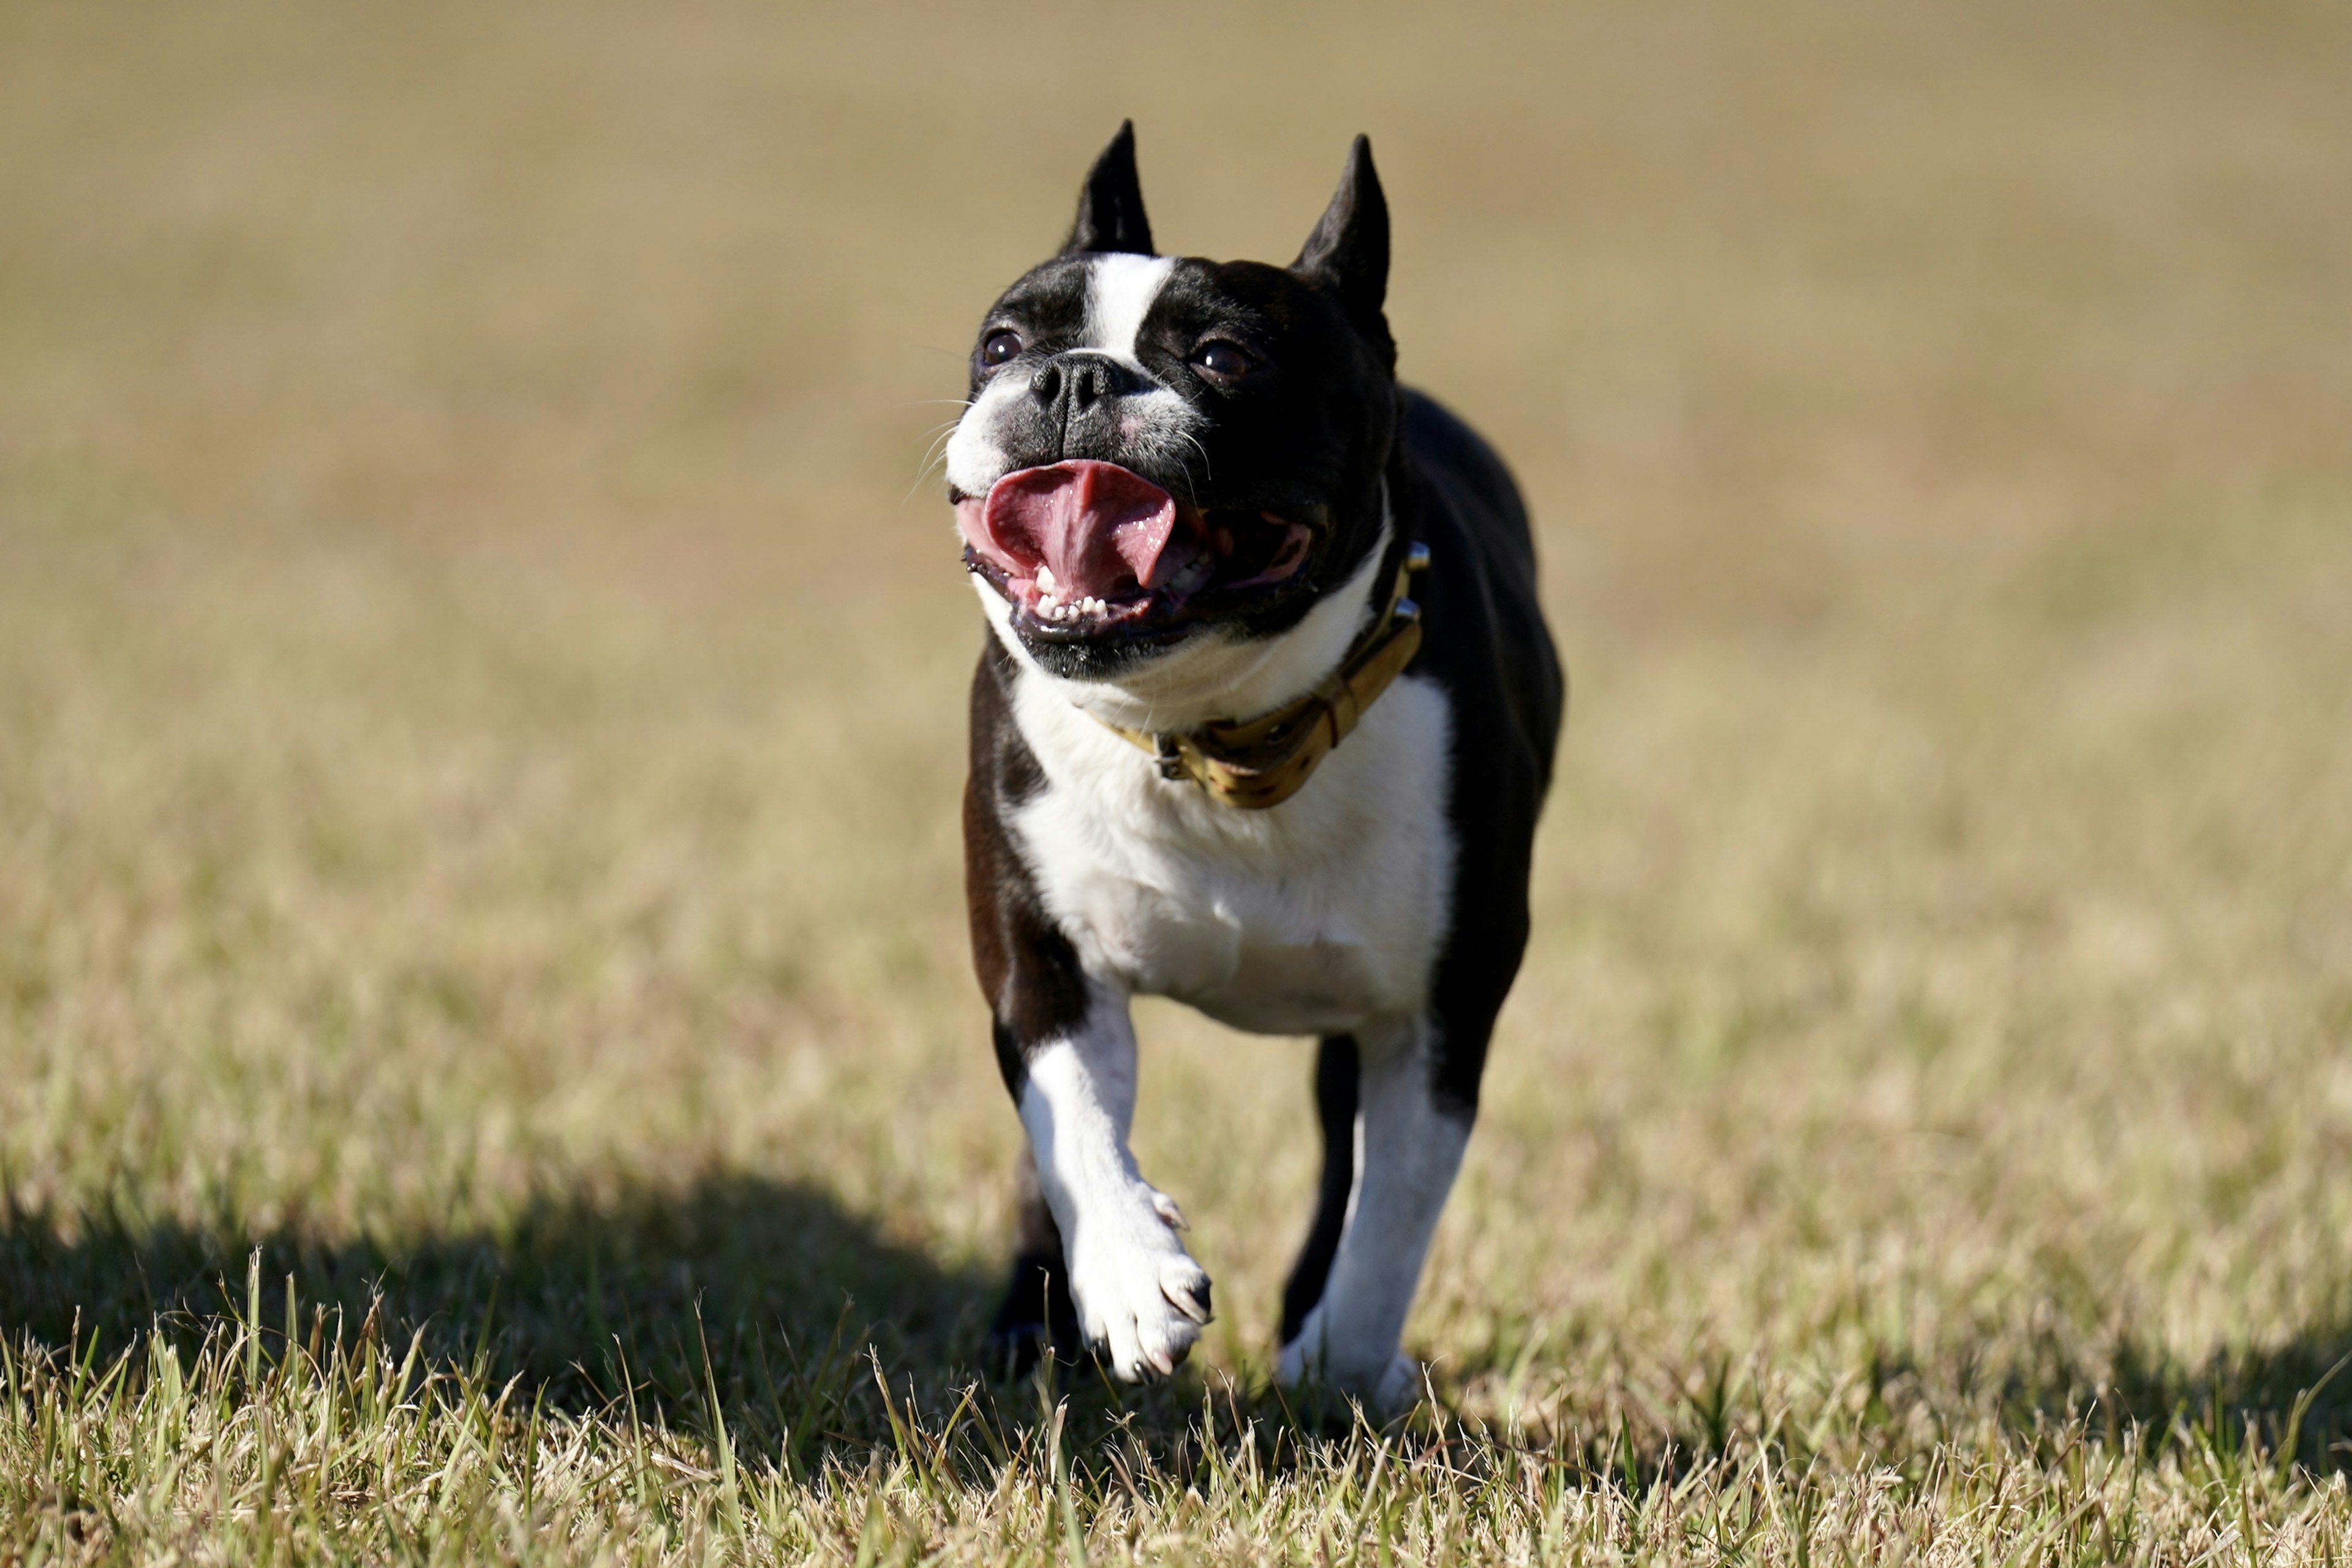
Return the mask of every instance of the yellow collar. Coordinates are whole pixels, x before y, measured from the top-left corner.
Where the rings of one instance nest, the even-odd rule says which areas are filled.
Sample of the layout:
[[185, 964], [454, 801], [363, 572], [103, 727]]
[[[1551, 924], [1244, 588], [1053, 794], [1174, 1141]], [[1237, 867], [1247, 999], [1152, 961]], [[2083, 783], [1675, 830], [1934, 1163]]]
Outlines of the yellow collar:
[[1358, 725], [1362, 714], [1416, 656], [1422, 638], [1419, 606], [1406, 595], [1412, 576], [1429, 564], [1427, 545], [1416, 542], [1407, 548], [1381, 614], [1350, 648], [1337, 668], [1303, 697], [1245, 721], [1213, 721], [1186, 731], [1151, 731], [1106, 724], [1114, 731], [1156, 758], [1163, 777], [1175, 782], [1189, 779], [1219, 803], [1242, 809], [1266, 809], [1296, 795], [1328, 753]]

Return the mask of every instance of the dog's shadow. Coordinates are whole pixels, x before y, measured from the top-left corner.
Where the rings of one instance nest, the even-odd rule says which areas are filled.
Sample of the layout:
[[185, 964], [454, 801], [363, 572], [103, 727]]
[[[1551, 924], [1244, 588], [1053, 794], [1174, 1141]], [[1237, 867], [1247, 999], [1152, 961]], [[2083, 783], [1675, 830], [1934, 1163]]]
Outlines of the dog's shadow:
[[993, 1272], [944, 1267], [922, 1247], [894, 1239], [824, 1192], [763, 1178], [724, 1174], [670, 1190], [631, 1188], [603, 1201], [553, 1197], [529, 1205], [508, 1225], [380, 1241], [325, 1240], [294, 1224], [256, 1236], [236, 1226], [148, 1225], [106, 1213], [66, 1222], [11, 1202], [0, 1216], [0, 1329], [10, 1341], [110, 1360], [159, 1332], [193, 1352], [256, 1320], [268, 1354], [283, 1351], [291, 1294], [294, 1334], [305, 1346], [368, 1342], [397, 1360], [421, 1334], [421, 1364], [496, 1390], [520, 1388], [525, 1406], [583, 1415], [634, 1405], [641, 1417], [688, 1428], [707, 1427], [714, 1391], [730, 1424], [779, 1429], [796, 1421], [820, 1445], [888, 1442], [888, 1417], [873, 1397], [875, 1362], [901, 1380], [912, 1373], [934, 1396], [979, 1374]]
[[[856, 1456], [893, 1441], [893, 1414], [877, 1396], [876, 1372], [935, 1412], [989, 1373], [985, 1333], [1001, 1278], [993, 1268], [949, 1266], [816, 1189], [760, 1177], [719, 1174], [675, 1188], [628, 1187], [605, 1199], [545, 1198], [497, 1229], [456, 1227], [406, 1240], [328, 1240], [293, 1223], [257, 1236], [236, 1225], [146, 1224], [118, 1215], [79, 1215], [69, 1224], [7, 1199], [0, 1211], [0, 1328], [14, 1351], [27, 1342], [105, 1363], [158, 1332], [191, 1352], [258, 1322], [266, 1353], [283, 1352], [290, 1279], [295, 1335], [307, 1346], [369, 1341], [396, 1359], [420, 1340], [423, 1365], [554, 1413], [614, 1415], [625, 1407], [680, 1430], [708, 1431], [713, 1395], [738, 1440], [790, 1447], [803, 1462], [827, 1450]], [[2266, 1351], [2220, 1352], [2193, 1365], [2127, 1341], [2096, 1373], [2057, 1354], [2001, 1391], [2002, 1426], [2023, 1436], [2061, 1427], [2138, 1426], [2149, 1440], [2242, 1449], [2249, 1428], [2271, 1452], [2291, 1440], [2296, 1459], [2323, 1471], [2352, 1468], [2352, 1315], [2330, 1316]], [[1080, 1400], [1090, 1426], [1140, 1418], [1141, 1429], [1180, 1442], [1199, 1398], [1178, 1386]], [[1696, 1402], [1621, 1455], [1607, 1442], [1587, 1458], [1595, 1475], [1708, 1451], [1706, 1425]], [[1350, 1423], [1291, 1409], [1259, 1393], [1235, 1411], [1340, 1432]], [[1034, 1398], [997, 1380], [998, 1401], [1016, 1420]]]

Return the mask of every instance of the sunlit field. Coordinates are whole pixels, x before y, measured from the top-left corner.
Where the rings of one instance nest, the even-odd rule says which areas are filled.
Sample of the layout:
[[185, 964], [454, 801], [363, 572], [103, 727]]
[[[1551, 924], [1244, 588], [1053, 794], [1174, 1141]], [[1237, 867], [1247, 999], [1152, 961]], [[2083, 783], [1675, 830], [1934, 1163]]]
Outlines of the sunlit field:
[[[2352, 13], [2324, 4], [1238, 8], [289, 5], [124, 6], [0, 5], [0, 1558], [15, 1561], [2249, 1563], [2338, 1560], [2351, 1530], [2352, 1222]], [[1006, 1254], [1016, 1138], [966, 953], [958, 826], [965, 684], [982, 632], [927, 446], [953, 412], [980, 310], [1060, 237], [1086, 161], [1130, 113], [1162, 245], [1287, 260], [1366, 130], [1393, 204], [1402, 369], [1491, 435], [1530, 494], [1573, 699], [1536, 871], [1537, 935], [1495, 1047], [1481, 1121], [1408, 1334], [1433, 1398], [1391, 1422], [1269, 1387], [1276, 1301], [1314, 1181], [1308, 1050], [1147, 1005], [1139, 1157], [1188, 1212], [1221, 1315], [1171, 1386], [988, 1380], [980, 1351]]]

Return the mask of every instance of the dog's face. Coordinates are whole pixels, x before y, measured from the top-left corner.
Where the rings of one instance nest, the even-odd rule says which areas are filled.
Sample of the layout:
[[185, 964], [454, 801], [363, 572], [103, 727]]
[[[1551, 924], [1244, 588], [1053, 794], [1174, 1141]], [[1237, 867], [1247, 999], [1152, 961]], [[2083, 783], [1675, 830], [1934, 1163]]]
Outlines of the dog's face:
[[1297, 261], [1288, 268], [1154, 255], [1136, 176], [1131, 132], [1124, 126], [1092, 170], [1066, 248], [1014, 282], [984, 316], [972, 353], [970, 404], [948, 445], [947, 473], [969, 569], [1005, 602], [1005, 626], [1041, 669], [1071, 679], [1116, 679], [1202, 638], [1267, 639], [1292, 628], [1323, 594], [1351, 577], [1381, 537], [1383, 474], [1395, 428], [1393, 353], [1381, 310], [1388, 252], [1386, 207], [1360, 137], [1338, 193]]

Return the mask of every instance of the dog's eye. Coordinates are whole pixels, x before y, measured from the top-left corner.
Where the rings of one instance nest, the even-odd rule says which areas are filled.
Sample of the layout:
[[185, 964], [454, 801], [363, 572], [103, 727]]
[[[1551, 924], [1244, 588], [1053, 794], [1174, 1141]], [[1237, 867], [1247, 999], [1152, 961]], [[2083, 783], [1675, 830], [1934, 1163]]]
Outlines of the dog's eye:
[[981, 347], [980, 359], [983, 364], [993, 366], [1006, 363], [1020, 354], [1024, 346], [1020, 334], [1011, 330], [999, 330], [987, 335]]
[[1256, 360], [1248, 352], [1228, 340], [1213, 339], [1201, 344], [1192, 354], [1192, 363], [1213, 376], [1223, 379], [1238, 378], [1255, 367]]

